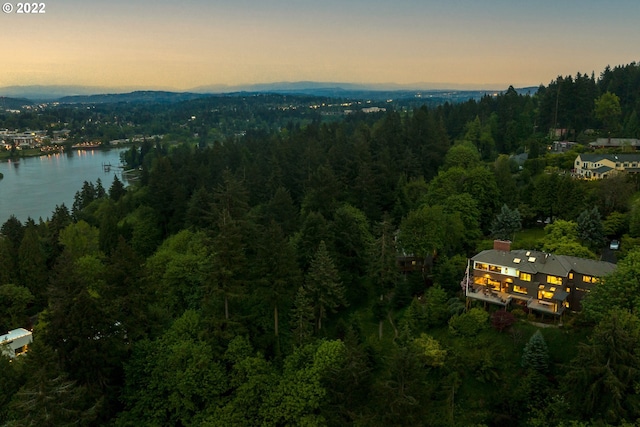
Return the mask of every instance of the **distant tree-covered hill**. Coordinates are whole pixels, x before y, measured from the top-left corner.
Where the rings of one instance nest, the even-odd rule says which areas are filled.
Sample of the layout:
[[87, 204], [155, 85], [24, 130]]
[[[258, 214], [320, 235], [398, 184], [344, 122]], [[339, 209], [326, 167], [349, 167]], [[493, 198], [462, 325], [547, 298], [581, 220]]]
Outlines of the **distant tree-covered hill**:
[[29, 99], [20, 98], [0, 97], [0, 110], [16, 110], [20, 109], [24, 106], [33, 105], [33, 101], [27, 100]]

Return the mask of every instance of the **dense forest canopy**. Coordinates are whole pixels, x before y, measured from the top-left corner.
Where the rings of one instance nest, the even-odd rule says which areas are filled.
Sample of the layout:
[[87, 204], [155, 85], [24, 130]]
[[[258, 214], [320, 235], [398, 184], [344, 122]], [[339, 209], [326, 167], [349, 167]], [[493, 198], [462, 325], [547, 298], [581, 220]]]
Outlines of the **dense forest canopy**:
[[[83, 183], [71, 207], [59, 205], [46, 221], [8, 219], [0, 229], [1, 330], [33, 326], [34, 343], [26, 354], [13, 360], [0, 356], [0, 422], [4, 425], [216, 425], [416, 425], [439, 426], [468, 425], [620, 425], [640, 419], [640, 323], [637, 275], [640, 270], [640, 207], [637, 178], [621, 175], [598, 181], [576, 180], [570, 174], [574, 159], [597, 136], [639, 138], [640, 66], [634, 63], [591, 75], [561, 76], [534, 94], [519, 94], [514, 88], [467, 102], [416, 106], [385, 104], [386, 111], [363, 113], [359, 104], [343, 115], [344, 100], [266, 94], [210, 97], [168, 105], [120, 104], [81, 106], [64, 105], [0, 114], [0, 128], [70, 130], [71, 140], [148, 137], [128, 149], [122, 159], [141, 176], [128, 186], [116, 177], [111, 183]], [[566, 315], [561, 325], [520, 310], [505, 311], [466, 302], [459, 290], [469, 256], [489, 247], [494, 236], [515, 236], [514, 247], [596, 258], [607, 238], [622, 238], [618, 268], [585, 299], [583, 312]], [[547, 150], [558, 134], [579, 143], [572, 151], [553, 153]], [[397, 259], [411, 256], [418, 268], [398, 269]]]

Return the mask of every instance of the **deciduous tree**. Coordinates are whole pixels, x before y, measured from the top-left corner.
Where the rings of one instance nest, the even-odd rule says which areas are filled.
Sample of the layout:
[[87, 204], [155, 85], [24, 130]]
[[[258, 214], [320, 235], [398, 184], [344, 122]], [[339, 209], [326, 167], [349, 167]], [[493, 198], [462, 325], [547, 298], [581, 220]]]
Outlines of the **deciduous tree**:
[[619, 124], [620, 117], [622, 112], [620, 105], [620, 99], [616, 94], [607, 91], [598, 98], [595, 101], [594, 113], [597, 119], [601, 121], [608, 135], [609, 139], [611, 138], [611, 134], [616, 131]]

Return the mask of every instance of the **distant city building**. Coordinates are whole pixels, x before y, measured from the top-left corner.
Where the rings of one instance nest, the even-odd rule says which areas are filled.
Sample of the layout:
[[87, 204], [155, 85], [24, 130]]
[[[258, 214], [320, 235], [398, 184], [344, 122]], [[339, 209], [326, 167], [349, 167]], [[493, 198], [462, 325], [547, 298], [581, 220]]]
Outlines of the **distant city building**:
[[360, 110], [364, 113], [369, 113], [386, 112], [386, 108], [374, 107], [365, 107], [367, 108], [363, 108]]

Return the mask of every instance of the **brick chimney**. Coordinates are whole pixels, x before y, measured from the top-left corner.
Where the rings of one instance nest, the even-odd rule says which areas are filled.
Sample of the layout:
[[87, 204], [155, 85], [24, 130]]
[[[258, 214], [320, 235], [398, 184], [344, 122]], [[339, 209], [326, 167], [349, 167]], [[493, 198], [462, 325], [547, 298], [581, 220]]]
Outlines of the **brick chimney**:
[[508, 252], [510, 251], [511, 241], [507, 240], [496, 240], [498, 239], [494, 240], [494, 244], [493, 249], [496, 250]]

